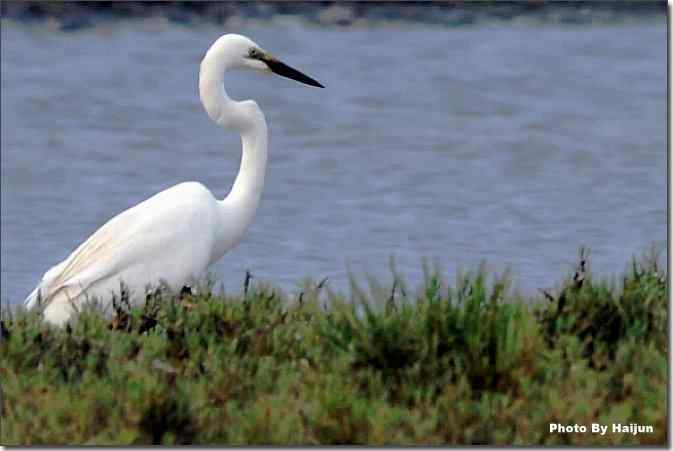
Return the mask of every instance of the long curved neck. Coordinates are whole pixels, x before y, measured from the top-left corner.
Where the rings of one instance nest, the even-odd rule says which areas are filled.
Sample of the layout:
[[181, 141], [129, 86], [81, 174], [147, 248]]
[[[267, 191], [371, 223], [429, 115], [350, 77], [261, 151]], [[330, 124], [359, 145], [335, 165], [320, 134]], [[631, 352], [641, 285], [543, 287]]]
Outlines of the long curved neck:
[[268, 140], [267, 125], [263, 114], [254, 101], [234, 101], [227, 95], [223, 84], [224, 74], [231, 66], [226, 57], [210, 57], [208, 53], [201, 64], [199, 80], [199, 91], [201, 100], [210, 118], [219, 125], [226, 129], [238, 132], [241, 136], [242, 148], [241, 162], [238, 174], [228, 195], [220, 203], [220, 226], [216, 240], [218, 244], [214, 250], [213, 261], [220, 258], [228, 248], [238, 243], [249, 225], [260, 202], [265, 178]]

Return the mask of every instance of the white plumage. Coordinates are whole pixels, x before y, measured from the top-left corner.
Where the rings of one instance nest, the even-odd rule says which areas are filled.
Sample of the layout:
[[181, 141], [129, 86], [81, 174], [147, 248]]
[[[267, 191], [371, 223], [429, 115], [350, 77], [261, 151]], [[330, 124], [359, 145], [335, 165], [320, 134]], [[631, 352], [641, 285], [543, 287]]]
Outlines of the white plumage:
[[96, 298], [105, 305], [110, 302], [112, 293], [118, 293], [122, 282], [128, 289], [132, 303], [144, 301], [147, 288], [163, 282], [176, 291], [200, 275], [230, 249], [240, 242], [258, 207], [264, 183], [267, 158], [267, 128], [264, 115], [254, 101], [235, 101], [229, 98], [223, 86], [224, 73], [229, 69], [244, 68], [271, 72], [315, 86], [323, 87], [318, 82], [281, 63], [244, 36], [229, 34], [221, 37], [209, 48], [201, 64], [199, 78], [200, 98], [210, 118], [222, 127], [240, 133], [242, 142], [242, 157], [239, 172], [227, 197], [219, 202], [205, 186], [197, 182], [182, 183], [161, 192], [112, 218], [92, 235], [63, 261], [46, 272], [38, 285], [23, 303], [28, 308], [42, 308], [45, 321], [59, 325], [68, 321], [87, 299]]

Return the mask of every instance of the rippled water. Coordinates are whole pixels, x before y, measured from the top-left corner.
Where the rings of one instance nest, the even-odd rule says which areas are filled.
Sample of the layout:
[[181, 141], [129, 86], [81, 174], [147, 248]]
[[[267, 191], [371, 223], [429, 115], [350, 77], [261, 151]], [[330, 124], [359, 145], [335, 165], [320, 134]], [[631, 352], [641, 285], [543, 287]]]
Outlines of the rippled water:
[[457, 268], [472, 269], [484, 258], [496, 271], [510, 266], [516, 283], [525, 293], [554, 284], [569, 269], [581, 244], [591, 246], [594, 271], [605, 274], [622, 271], [628, 258], [655, 243], [666, 252], [666, 69], [665, 18], [602, 26], [478, 26], [448, 29], [414, 26], [395, 26], [366, 29], [326, 29], [282, 22], [225, 30], [212, 25], [184, 27], [155, 20], [113, 22], [69, 34], [6, 21], [2, 23], [1, 298], [12, 303], [24, 298], [45, 270], [62, 259], [108, 218], [159, 191], [184, 180], [200, 180], [220, 197], [227, 193], [239, 165], [239, 138], [214, 127], [201, 108], [197, 92], [198, 64], [207, 47], [224, 31], [241, 32], [328, 86], [323, 90], [257, 74], [231, 74], [227, 90], [236, 98], [256, 98], [268, 117], [271, 146], [267, 182], [261, 207], [245, 241], [212, 268], [227, 289], [239, 291], [247, 267], [259, 278], [291, 290], [306, 277], [329, 277], [332, 287], [345, 289], [348, 269], [389, 280], [388, 263], [391, 255], [411, 283], [420, 281], [422, 257], [438, 262], [451, 281]]

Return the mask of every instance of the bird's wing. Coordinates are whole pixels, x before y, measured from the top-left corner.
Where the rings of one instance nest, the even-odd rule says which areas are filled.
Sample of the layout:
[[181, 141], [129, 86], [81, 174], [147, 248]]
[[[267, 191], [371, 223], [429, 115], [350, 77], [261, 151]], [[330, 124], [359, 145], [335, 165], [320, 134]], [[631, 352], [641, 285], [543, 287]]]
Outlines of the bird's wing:
[[75, 298], [96, 282], [114, 275], [145, 258], [155, 258], [172, 241], [171, 230], [180, 230], [176, 226], [187, 218], [198, 216], [198, 192], [194, 191], [194, 187], [185, 187], [181, 184], [160, 193], [112, 218], [94, 233], [65, 260], [48, 271], [40, 284], [42, 302], [46, 303], [64, 289], [68, 288], [68, 295]]
[[119, 255], [123, 247], [123, 243], [128, 242], [134, 228], [124, 226], [132, 221], [133, 216], [131, 210], [127, 210], [106, 223], [77, 248], [67, 259], [52, 268], [46, 273], [40, 286], [42, 302], [46, 303], [65, 287], [71, 287], [79, 293], [87, 289], [89, 285], [95, 281], [108, 277], [116, 272], [123, 261], [123, 255]]

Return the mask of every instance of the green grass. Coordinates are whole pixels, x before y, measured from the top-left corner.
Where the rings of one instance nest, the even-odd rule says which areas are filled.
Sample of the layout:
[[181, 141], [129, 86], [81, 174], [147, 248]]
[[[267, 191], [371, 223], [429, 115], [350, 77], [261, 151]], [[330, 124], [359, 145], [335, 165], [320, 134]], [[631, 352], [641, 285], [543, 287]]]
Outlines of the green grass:
[[[507, 276], [490, 277], [483, 268], [462, 276], [450, 288], [437, 274], [429, 273], [421, 290], [411, 294], [400, 281], [385, 289], [372, 280], [366, 293], [354, 283], [349, 298], [331, 292], [328, 284], [309, 284], [300, 296], [288, 297], [267, 286], [252, 283], [246, 293], [236, 296], [215, 295], [205, 288], [196, 296], [163, 295], [150, 300], [144, 308], [119, 309], [112, 321], [87, 310], [71, 328], [55, 329], [41, 323], [36, 313], [16, 312], [3, 317], [0, 367], [2, 390], [1, 444], [295, 444], [496, 444], [545, 445], [667, 444], [667, 280], [653, 256], [634, 261], [620, 281], [594, 280], [582, 253], [576, 273], [567, 276], [553, 293], [545, 292], [530, 300], [510, 293]], [[652, 425], [653, 434], [550, 434], [549, 423], [574, 424], [611, 423]]]

